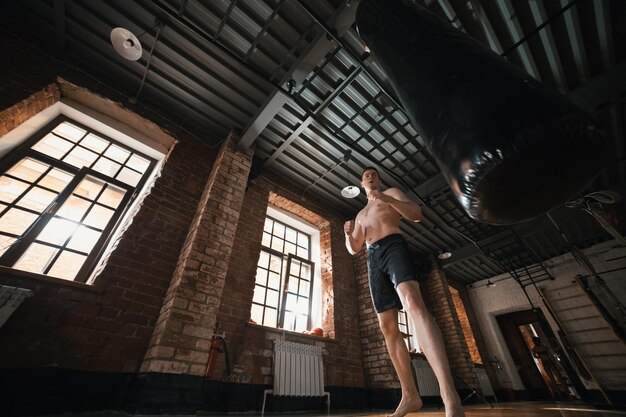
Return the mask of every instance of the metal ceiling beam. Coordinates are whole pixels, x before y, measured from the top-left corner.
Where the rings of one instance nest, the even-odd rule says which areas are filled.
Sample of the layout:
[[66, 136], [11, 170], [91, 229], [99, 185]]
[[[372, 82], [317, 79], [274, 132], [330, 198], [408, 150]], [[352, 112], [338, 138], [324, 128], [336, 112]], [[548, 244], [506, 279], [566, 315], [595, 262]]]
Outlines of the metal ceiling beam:
[[357, 68], [343, 80], [339, 87], [335, 88], [331, 94], [323, 100], [318, 107], [314, 110], [313, 114], [308, 116], [281, 145], [264, 164], [265, 168], [269, 167], [294, 140], [314, 121], [314, 116], [318, 115], [344, 90], [346, 86], [350, 84], [361, 72], [361, 68]]
[[606, 70], [612, 67], [615, 60], [613, 50], [614, 52], [611, 28], [611, 21], [609, 0], [594, 0], [593, 3], [597, 29], [598, 33], [598, 38], [603, 67]]
[[[292, 87], [301, 85], [307, 76], [322, 60], [329, 51], [335, 46], [332, 40], [328, 39], [325, 33], [321, 32], [312, 43], [308, 51], [299, 58], [291, 69], [278, 84], [283, 85], [288, 81], [293, 80]], [[246, 149], [250, 147], [269, 123], [282, 108], [291, 98], [281, 90], [275, 89], [266, 102], [262, 105], [257, 114], [250, 122], [242, 134], [238, 146], [242, 149]], [[350, 8], [345, 6], [336, 16], [333, 22], [346, 20], [344, 16], [353, 14], [355, 12]]]
[[500, 55], [503, 51], [502, 46], [490, 21], [486, 12], [479, 1], [475, 0], [470, 0], [476, 12], [480, 19], [480, 24], [482, 27], [491, 49]]
[[[546, 53], [548, 63], [553, 74], [557, 85], [563, 93], [569, 90], [563, 68], [552, 32], [550, 26], [547, 26], [539, 31], [539, 37]], [[538, 26], [549, 19], [544, 6], [542, 2], [530, 1], [529, 5], [534, 21]]]
[[[590, 73], [584, 45], [583, 38], [578, 16], [578, 12], [576, 7], [572, 7], [564, 13], [564, 17], [566, 28], [570, 41], [571, 47], [580, 81], [582, 83], [586, 82], [590, 75]], [[569, 0], [561, 0], [561, 7], [564, 7], [568, 4]]]
[[[498, 0], [497, 4], [501, 14], [510, 32], [513, 41], [516, 42], [520, 41], [524, 36], [522, 28], [513, 6], [511, 0]], [[541, 79], [540, 74], [537, 68], [528, 44], [524, 42], [516, 48], [526, 71], [535, 78], [539, 80]]]

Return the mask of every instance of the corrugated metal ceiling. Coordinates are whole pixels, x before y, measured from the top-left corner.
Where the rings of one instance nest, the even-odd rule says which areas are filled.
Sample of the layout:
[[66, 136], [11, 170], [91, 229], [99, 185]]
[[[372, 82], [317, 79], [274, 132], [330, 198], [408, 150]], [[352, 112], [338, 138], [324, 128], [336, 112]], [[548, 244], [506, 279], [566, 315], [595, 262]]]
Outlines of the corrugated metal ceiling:
[[[470, 219], [455, 201], [436, 164], [399, 104], [381, 68], [367, 52], [351, 22], [357, 2], [349, 6], [341, 0], [136, 0], [37, 0], [2, 2], [4, 36], [18, 36], [62, 61], [82, 70], [142, 105], [158, 112], [215, 146], [232, 130], [239, 133], [246, 144], [254, 144], [264, 169], [291, 179], [309, 197], [323, 199], [349, 218], [366, 203], [362, 196], [354, 200], [343, 199], [338, 192], [347, 184], [356, 183], [363, 166], [380, 166], [385, 185], [409, 190], [409, 196], [423, 205], [426, 218], [422, 223], [402, 223], [412, 247], [424, 255], [450, 250], [454, 255], [445, 262], [449, 277], [461, 283], [470, 283], [510, 270], [523, 281], [531, 276], [545, 280], [543, 271], [530, 271], [527, 266], [565, 252], [567, 247], [547, 216], [512, 227], [489, 226]], [[613, 158], [586, 191], [615, 190], [626, 195], [626, 168], [623, 123], [626, 112], [626, 28], [626, 2], [618, 0], [418, 0], [425, 7], [543, 81], [556, 86], [574, 101], [593, 110], [611, 137]], [[571, 242], [584, 247], [611, 237], [590, 216], [579, 209], [560, 207], [550, 213]], [[114, 52], [108, 39], [112, 27], [124, 27], [138, 35], [144, 47], [143, 57], [137, 62], [126, 61]], [[623, 201], [607, 207], [619, 231], [625, 231], [626, 211]], [[352, 152], [348, 162], [341, 162], [347, 152]]]

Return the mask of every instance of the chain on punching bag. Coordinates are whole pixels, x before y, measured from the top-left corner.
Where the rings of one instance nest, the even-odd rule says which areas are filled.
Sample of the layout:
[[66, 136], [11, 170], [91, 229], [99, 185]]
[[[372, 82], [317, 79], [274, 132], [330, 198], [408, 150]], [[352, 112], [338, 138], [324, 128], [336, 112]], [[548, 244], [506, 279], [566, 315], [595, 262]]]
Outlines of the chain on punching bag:
[[539, 82], [480, 43], [459, 31], [430, 12], [409, 0], [362, 0], [358, 6], [356, 21], [361, 36], [387, 74], [404, 108], [430, 152], [434, 156], [457, 199], [471, 218], [493, 224], [513, 224], [535, 217], [561, 204], [579, 191], [598, 173], [604, 162], [606, 137], [589, 114], [569, 101], [554, 88]]

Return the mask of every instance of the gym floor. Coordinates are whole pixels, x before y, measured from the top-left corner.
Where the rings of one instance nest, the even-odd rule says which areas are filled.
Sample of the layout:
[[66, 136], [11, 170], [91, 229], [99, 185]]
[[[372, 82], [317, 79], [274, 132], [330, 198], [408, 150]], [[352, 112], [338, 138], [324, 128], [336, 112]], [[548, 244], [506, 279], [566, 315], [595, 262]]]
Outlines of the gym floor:
[[[494, 404], [494, 409], [484, 405], [471, 405], [465, 407], [466, 417], [626, 417], [626, 410], [596, 409], [593, 405], [577, 403], [552, 403], [519, 402], [515, 403], [506, 403]], [[330, 417], [385, 417], [390, 410], [377, 410], [379, 411], [331, 412]], [[121, 412], [100, 411], [91, 413], [63, 414], [56, 416], [63, 417], [129, 417], [133, 415]], [[211, 417], [257, 417], [261, 414], [243, 413], [219, 414], [198, 412], [198, 414], [186, 416], [182, 415], [176, 417], [198, 417], [202, 416]], [[445, 417], [444, 411], [436, 408], [426, 408], [414, 413], [410, 413], [408, 417]], [[327, 417], [327, 413], [266, 413], [266, 417]], [[164, 416], [142, 415], [136, 415], [136, 417], [162, 417]]]

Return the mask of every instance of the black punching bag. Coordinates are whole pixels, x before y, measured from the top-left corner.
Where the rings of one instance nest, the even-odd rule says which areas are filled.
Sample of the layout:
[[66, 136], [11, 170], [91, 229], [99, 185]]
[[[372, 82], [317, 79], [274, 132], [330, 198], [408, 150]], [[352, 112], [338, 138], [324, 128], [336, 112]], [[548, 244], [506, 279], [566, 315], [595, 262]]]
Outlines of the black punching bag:
[[606, 137], [587, 113], [569, 101], [554, 88], [539, 82], [480, 43], [459, 31], [430, 12], [409, 0], [362, 0], [358, 6], [356, 21], [361, 36], [387, 74], [405, 110], [435, 158], [455, 195], [470, 217], [490, 224], [514, 224], [537, 216], [564, 202], [581, 190], [603, 166]]

